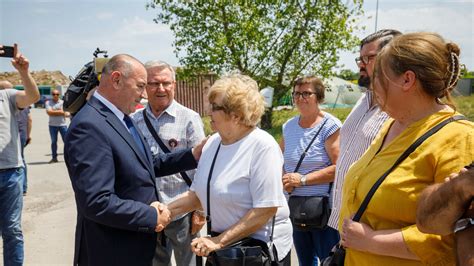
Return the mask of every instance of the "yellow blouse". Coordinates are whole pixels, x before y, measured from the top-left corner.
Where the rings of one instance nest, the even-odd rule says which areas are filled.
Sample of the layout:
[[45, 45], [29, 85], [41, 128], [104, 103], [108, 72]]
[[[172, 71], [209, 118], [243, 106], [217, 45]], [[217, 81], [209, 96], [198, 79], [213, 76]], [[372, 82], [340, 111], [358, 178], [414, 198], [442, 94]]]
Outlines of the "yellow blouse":
[[[416, 226], [416, 211], [418, 198], [423, 189], [434, 183], [444, 182], [444, 178], [453, 173], [457, 173], [462, 167], [471, 163], [474, 159], [474, 123], [464, 120], [450, 123], [426, 140], [387, 177], [375, 193], [360, 221], [367, 224], [375, 230], [401, 229], [404, 240], [409, 250], [420, 258], [422, 262], [392, 257], [378, 255], [347, 248], [345, 265], [394, 265], [398, 266], [407, 265], [455, 265], [453, 236], [442, 236], [421, 233]], [[380, 132], [364, 155], [352, 165], [346, 176], [343, 188], [343, 195], [339, 228], [343, 220], [355, 214], [369, 190], [380, 176], [393, 165], [396, 160], [415, 140], [435, 125], [453, 115], [452, 111], [442, 110], [412, 124], [386, 146], [377, 153], [393, 121], [391, 118], [385, 123]]]

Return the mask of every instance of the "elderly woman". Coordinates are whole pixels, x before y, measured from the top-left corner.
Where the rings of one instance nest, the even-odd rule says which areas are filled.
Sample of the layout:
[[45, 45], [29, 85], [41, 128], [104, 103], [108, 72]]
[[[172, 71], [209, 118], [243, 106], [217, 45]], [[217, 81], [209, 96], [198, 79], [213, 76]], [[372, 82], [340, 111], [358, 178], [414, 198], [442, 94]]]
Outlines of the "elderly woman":
[[212, 237], [202, 237], [194, 239], [191, 245], [193, 252], [199, 256], [207, 256], [210, 252], [227, 246], [247, 236], [269, 243], [272, 230], [272, 217], [275, 217], [273, 242], [278, 261], [271, 265], [290, 265], [291, 235], [292, 231], [289, 219], [289, 212], [281, 182], [281, 174], [283, 162], [281, 151], [272, 136], [257, 127], [264, 110], [263, 98], [259, 93], [257, 83], [249, 77], [241, 75], [234, 75], [217, 80], [210, 89], [208, 97], [211, 107], [211, 127], [218, 133], [211, 136], [205, 146], [190, 191], [186, 193], [168, 206], [173, 216], [203, 207], [206, 213], [208, 212], [207, 191], [209, 181], [210, 214], [212, 225]]
[[[334, 180], [335, 172], [335, 165], [339, 152], [339, 129], [342, 123], [331, 114], [321, 111], [319, 105], [324, 99], [325, 88], [321, 80], [315, 77], [307, 77], [296, 80], [293, 92], [293, 100], [300, 114], [287, 121], [283, 126], [283, 139], [281, 143], [284, 156], [284, 169], [283, 182], [285, 190], [291, 194], [290, 201], [292, 196], [322, 196], [328, 198], [331, 188], [330, 183]], [[338, 232], [330, 227], [307, 229], [302, 228], [294, 224], [293, 238], [300, 265], [304, 266], [313, 265], [318, 265], [318, 261], [328, 256], [330, 250], [339, 240]], [[310, 146], [298, 170], [294, 172], [302, 154]], [[314, 137], [315, 141], [311, 142]]]
[[[421, 144], [414, 152], [389, 174], [377, 190], [359, 222], [355, 222], [350, 219], [360, 206], [363, 199], [379, 177], [392, 166], [397, 159], [415, 140], [442, 121], [459, 114], [455, 110], [450, 100], [450, 92], [455, 86], [460, 75], [459, 48], [455, 43], [446, 43], [439, 35], [431, 33], [410, 33], [395, 38], [378, 54], [374, 79], [374, 92], [381, 107], [391, 118], [384, 125], [369, 149], [350, 169], [346, 176], [343, 188], [343, 202], [340, 221], [341, 244], [347, 248], [345, 265], [455, 265], [452, 235], [443, 236], [420, 233], [416, 225], [416, 212], [418, 199], [423, 189], [432, 184], [443, 182], [445, 177], [473, 161], [474, 157], [474, 123], [464, 120], [459, 120], [448, 124]], [[443, 104], [442, 97], [448, 102]]]

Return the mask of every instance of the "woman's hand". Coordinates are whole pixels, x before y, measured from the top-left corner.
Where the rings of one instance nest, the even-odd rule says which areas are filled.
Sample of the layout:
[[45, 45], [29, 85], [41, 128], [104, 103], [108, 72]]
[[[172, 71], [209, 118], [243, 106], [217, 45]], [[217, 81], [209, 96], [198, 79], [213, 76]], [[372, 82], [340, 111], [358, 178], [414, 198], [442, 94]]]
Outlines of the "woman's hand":
[[341, 236], [341, 244], [347, 248], [351, 248], [362, 251], [369, 251], [371, 246], [374, 230], [367, 225], [363, 223], [355, 222], [353, 220], [346, 218], [343, 222]]
[[204, 236], [206, 237], [201, 237], [193, 239], [191, 243], [191, 248], [192, 252], [196, 254], [198, 256], [208, 256], [211, 252], [216, 250], [222, 248], [222, 246], [219, 242], [219, 237], [214, 237]]
[[286, 191], [289, 193], [290, 193], [295, 189], [293, 188], [297, 187], [301, 186], [301, 175], [298, 173], [287, 173], [283, 175], [282, 180], [285, 191]]

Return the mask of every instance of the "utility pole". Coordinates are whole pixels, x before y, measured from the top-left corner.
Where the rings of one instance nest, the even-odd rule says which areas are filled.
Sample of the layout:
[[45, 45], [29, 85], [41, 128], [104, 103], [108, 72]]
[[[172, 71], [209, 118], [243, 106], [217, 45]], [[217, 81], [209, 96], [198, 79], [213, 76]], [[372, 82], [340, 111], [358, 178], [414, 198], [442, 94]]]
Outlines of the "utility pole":
[[375, 25], [375, 31], [373, 32], [377, 32], [378, 15], [378, 12], [379, 0], [377, 0], [376, 3], [376, 10]]

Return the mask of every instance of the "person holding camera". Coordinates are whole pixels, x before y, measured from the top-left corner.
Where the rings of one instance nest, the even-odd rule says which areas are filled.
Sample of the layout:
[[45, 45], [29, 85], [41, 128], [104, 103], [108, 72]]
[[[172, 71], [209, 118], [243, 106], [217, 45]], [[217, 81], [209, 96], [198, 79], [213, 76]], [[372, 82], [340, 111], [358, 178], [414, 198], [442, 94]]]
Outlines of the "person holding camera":
[[[39, 91], [35, 82], [29, 71], [29, 60], [19, 52], [17, 44], [13, 45], [12, 65], [18, 72], [24, 85], [24, 90], [20, 91], [13, 89], [8, 89], [0, 90], [0, 129], [2, 133], [0, 140], [0, 232], [3, 239], [3, 261], [5, 266], [14, 265], [22, 265], [24, 258], [24, 244], [21, 226], [21, 215], [23, 204], [23, 188], [24, 166], [21, 154], [21, 144], [16, 114], [23, 108], [25, 108], [37, 101], [40, 96]], [[0, 44], [0, 56], [5, 55], [7, 50]]]
[[[31, 141], [32, 117], [30, 111], [30, 106], [22, 109], [18, 112], [16, 116], [20, 135], [21, 149], [21, 153], [23, 161], [24, 166], [23, 189], [23, 195], [25, 196], [27, 192], [27, 166], [25, 162], [24, 149]], [[0, 81], [0, 90], [7, 89], [12, 89], [14, 88], [13, 84], [8, 81], [4, 80], [5, 81]]]

